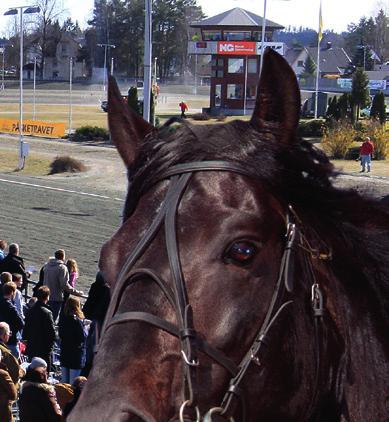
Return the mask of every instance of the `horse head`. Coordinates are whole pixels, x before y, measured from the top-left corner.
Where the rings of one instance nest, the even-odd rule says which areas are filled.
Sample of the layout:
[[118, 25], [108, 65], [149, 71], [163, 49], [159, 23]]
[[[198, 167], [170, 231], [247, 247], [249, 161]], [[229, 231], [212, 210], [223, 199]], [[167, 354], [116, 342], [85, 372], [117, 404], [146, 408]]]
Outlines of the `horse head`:
[[[347, 335], [339, 311], [339, 298], [346, 295], [344, 288], [331, 281], [335, 277], [328, 263], [338, 244], [325, 231], [327, 220], [316, 215], [320, 194], [335, 195], [329, 179], [332, 168], [325, 156], [297, 140], [296, 132], [300, 111], [300, 94], [294, 73], [282, 57], [269, 49], [265, 54], [252, 120], [200, 126], [169, 123], [158, 131], [127, 108], [114, 81], [109, 82], [109, 124], [112, 138], [128, 170], [129, 188], [121, 227], [102, 248], [100, 266], [112, 290], [112, 297], [91, 376], [69, 421], [146, 421], [235, 420], [240, 421], [269, 420], [337, 420], [344, 407], [342, 385], [344, 371], [349, 361]], [[321, 215], [332, 212], [328, 203]], [[381, 348], [376, 357], [383, 357]]]

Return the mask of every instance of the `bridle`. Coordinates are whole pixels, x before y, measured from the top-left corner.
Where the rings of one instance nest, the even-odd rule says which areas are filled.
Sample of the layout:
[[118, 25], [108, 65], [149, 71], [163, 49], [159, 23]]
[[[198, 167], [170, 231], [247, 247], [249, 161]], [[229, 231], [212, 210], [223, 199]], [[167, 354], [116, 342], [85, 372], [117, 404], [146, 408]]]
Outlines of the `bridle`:
[[[294, 301], [292, 300], [281, 302], [285, 291], [291, 293], [293, 289], [294, 257], [298, 245], [309, 252], [311, 256], [327, 260], [331, 254], [318, 254], [308, 243], [299, 228], [300, 223], [296, 214], [290, 205], [286, 217], [286, 228], [285, 245], [280, 265], [278, 279], [262, 325], [248, 351], [238, 366], [223, 353], [198, 336], [193, 323], [192, 308], [188, 301], [188, 296], [180, 261], [177, 241], [176, 220], [178, 207], [187, 186], [193, 174], [200, 171], [227, 171], [250, 177], [255, 177], [249, 170], [238, 164], [225, 161], [199, 161], [175, 165], [163, 172], [156, 181], [170, 179], [168, 190], [156, 216], [142, 238], [126, 260], [120, 272], [103, 327], [103, 334], [113, 326], [134, 321], [143, 322], [163, 330], [179, 339], [183, 366], [183, 400], [179, 412], [179, 420], [183, 422], [188, 412], [195, 416], [196, 422], [201, 420], [200, 410], [197, 405], [198, 397], [196, 375], [200, 363], [197, 352], [201, 351], [227, 370], [231, 376], [230, 383], [220, 406], [211, 409], [204, 415], [203, 422], [211, 422], [214, 415], [218, 414], [231, 422], [238, 403], [241, 402], [242, 414], [242, 421], [246, 421], [244, 400], [241, 385], [252, 363], [260, 366], [259, 353], [271, 328], [286, 308]], [[150, 313], [136, 311], [117, 313], [121, 298], [127, 286], [146, 277], [157, 284], [176, 313], [177, 326]], [[159, 276], [150, 269], [133, 268], [136, 262], [143, 254], [158, 233], [162, 225], [164, 225], [166, 245], [173, 285], [173, 289]], [[320, 320], [323, 314], [323, 300], [320, 288], [314, 276], [311, 261], [306, 257], [306, 264], [311, 269], [312, 287], [312, 303], [315, 319]]]

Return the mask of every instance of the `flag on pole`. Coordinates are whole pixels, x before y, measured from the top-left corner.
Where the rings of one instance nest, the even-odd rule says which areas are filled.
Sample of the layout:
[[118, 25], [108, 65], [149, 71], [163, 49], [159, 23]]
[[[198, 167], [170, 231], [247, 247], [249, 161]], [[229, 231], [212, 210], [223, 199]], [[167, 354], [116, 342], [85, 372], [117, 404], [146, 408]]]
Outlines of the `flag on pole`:
[[322, 11], [322, 5], [320, 0], [319, 17], [319, 27], [318, 38], [318, 42], [320, 43], [323, 37], [323, 28]]

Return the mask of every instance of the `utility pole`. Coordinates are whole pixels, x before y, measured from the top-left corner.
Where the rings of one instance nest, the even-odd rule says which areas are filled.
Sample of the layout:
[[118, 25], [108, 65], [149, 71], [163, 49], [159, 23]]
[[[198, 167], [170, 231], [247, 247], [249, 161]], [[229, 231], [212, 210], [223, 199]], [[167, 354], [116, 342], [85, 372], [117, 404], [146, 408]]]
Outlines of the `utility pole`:
[[152, 63], [152, 18], [151, 14], [152, 10], [152, 0], [145, 0], [145, 22], [144, 63], [144, 89], [143, 112], [143, 117], [146, 121], [150, 122], [150, 111], [151, 89]]

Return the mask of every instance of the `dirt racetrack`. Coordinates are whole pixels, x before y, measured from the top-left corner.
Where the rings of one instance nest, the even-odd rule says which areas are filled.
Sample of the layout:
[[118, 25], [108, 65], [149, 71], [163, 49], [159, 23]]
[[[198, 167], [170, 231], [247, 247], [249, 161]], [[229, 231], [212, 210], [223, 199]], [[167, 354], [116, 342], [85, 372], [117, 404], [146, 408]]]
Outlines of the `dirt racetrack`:
[[[0, 192], [1, 204], [0, 239], [19, 243], [27, 266], [33, 266], [38, 272], [40, 267], [57, 248], [65, 248], [68, 257], [76, 258], [80, 268], [79, 287], [87, 291], [96, 274], [100, 248], [103, 243], [111, 236], [120, 224], [120, 217], [126, 190], [126, 176], [124, 167], [115, 149], [111, 146], [79, 145], [66, 141], [52, 141], [35, 139], [30, 143], [34, 151], [54, 157], [65, 153], [81, 160], [90, 168], [86, 174], [59, 175], [38, 177], [27, 177], [20, 173], [11, 172], [5, 173], [0, 169]], [[340, 177], [336, 183], [340, 186], [357, 188], [361, 192], [388, 199], [389, 191], [389, 179], [383, 178], [352, 176], [345, 175]], [[0, 150], [13, 149], [17, 147], [17, 139], [7, 136], [0, 136]], [[36, 271], [33, 278], [37, 279], [38, 275]]]

